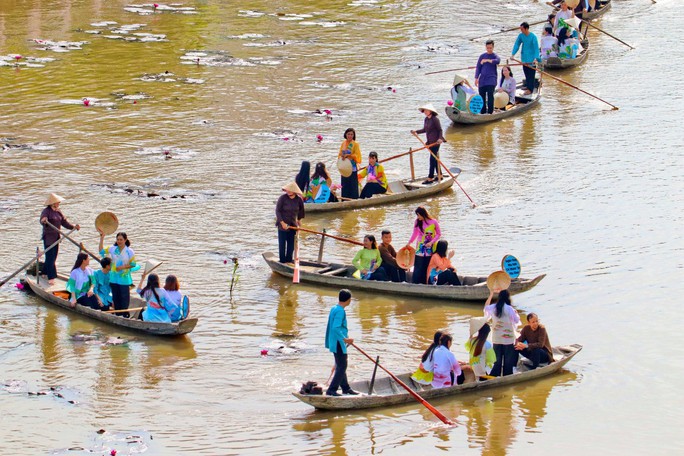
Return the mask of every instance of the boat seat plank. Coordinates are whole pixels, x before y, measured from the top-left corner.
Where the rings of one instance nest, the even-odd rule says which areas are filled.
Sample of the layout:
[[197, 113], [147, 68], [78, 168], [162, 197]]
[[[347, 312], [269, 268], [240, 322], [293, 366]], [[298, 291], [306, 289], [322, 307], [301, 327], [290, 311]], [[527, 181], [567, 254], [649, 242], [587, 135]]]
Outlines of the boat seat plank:
[[333, 270], [334, 267], [333, 266], [329, 266], [322, 269], [316, 271], [317, 273], [322, 274], [329, 271]]
[[347, 267], [344, 267], [340, 268], [328, 271], [322, 273], [322, 275], [327, 275], [325, 276], [331, 275], [329, 276], [335, 275], [339, 275], [348, 271], [348, 269]]

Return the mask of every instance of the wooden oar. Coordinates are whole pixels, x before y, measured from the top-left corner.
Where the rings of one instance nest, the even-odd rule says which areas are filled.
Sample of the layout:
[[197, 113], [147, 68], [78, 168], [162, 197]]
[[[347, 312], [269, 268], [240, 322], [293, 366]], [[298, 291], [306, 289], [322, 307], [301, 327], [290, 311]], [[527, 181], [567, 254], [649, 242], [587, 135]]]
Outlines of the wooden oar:
[[[473, 208], [477, 206], [472, 199], [458, 181], [456, 177], [444, 163], [440, 160], [438, 156], [429, 149], [428, 150], [434, 159], [437, 161], [440, 166], [443, 167], [450, 176], [463, 192], [468, 199], [469, 199], [473, 206]], [[424, 144], [424, 142], [417, 133], [412, 133], [420, 142]]]
[[293, 279], [293, 283], [298, 284], [300, 281], [300, 271], [299, 248], [299, 230], [295, 234], [294, 262], [295, 266], [294, 267]]
[[84, 247], [82, 243], [79, 243], [72, 239], [69, 235], [64, 233], [58, 228], [53, 225], [48, 221], [45, 223], [57, 231], [68, 240], [75, 245], [92, 257], [94, 259], [99, 262], [102, 260], [97, 256]]
[[145, 308], [146, 307], [138, 307], [136, 308], [132, 308], [115, 310], [102, 311], [105, 313], [111, 313], [113, 314], [118, 313], [131, 312], [141, 310]]
[[[455, 69], [442, 70], [438, 71], [428, 72], [424, 74], [426, 75], [436, 74], [454, 71], [459, 71], [476, 69], [476, 66], [470, 66], [472, 67], [467, 67]], [[505, 65], [508, 66], [519, 66], [519, 64], [514, 64], [512, 65]]]
[[[498, 34], [505, 33], [517, 30], [521, 27], [517, 26], [515, 27], [497, 32], [492, 33], [485, 35], [468, 39], [471, 41], [473, 41], [484, 38], [494, 35]], [[548, 21], [547, 20], [543, 20], [528, 24], [531, 25], [529, 26], [541, 24]]]
[[[27, 268], [33, 263], [38, 260], [42, 256], [49, 250], [50, 250], [56, 246], [65, 238], [61, 237], [59, 239], [49, 246], [43, 251], [38, 253], [36, 256], [13, 273], [1, 281], [0, 282], [0, 286], [4, 285], [8, 281], [14, 277], [22, 271]], [[74, 228], [69, 231], [69, 235], [76, 229]]]
[[[378, 163], [382, 163], [410, 154], [423, 150], [427, 148], [432, 147], [438, 144], [439, 143], [434, 143], [427, 145], [426, 146], [424, 142], [423, 144], [424, 146], [420, 148], [416, 149], [410, 149], [409, 151], [398, 154], [378, 161]], [[368, 167], [366, 165], [365, 167], [359, 168], [359, 172], [360, 171], [364, 169]]]
[[288, 228], [294, 230], [302, 231], [323, 236], [325, 236], [338, 240], [354, 244], [363, 246], [364, 244], [361, 242], [332, 235], [322, 232], [307, 229], [300, 227], [292, 227], [292, 226]]
[[542, 74], [552, 78], [568, 86], [577, 90], [598, 100], [612, 107], [613, 110], [617, 110], [620, 109], [616, 106], [590, 93], [559, 78], [540, 69], [534, 67], [530, 65], [523, 63], [512, 57], [511, 56], [511, 60], [522, 64], [522, 65], [540, 72]]
[[609, 33], [594, 25], [590, 22], [583, 19], [580, 20], [589, 26], [603, 33], [621, 43], [627, 46], [631, 49], [635, 49], [634, 47], [625, 42]]
[[396, 382], [408, 392], [419, 402], [437, 417], [445, 424], [450, 425], [455, 425], [455, 423], [449, 419], [424, 399], [416, 392], [403, 382], [397, 377], [384, 367], [378, 363], [365, 352], [352, 342], [351, 345], [384, 371]]

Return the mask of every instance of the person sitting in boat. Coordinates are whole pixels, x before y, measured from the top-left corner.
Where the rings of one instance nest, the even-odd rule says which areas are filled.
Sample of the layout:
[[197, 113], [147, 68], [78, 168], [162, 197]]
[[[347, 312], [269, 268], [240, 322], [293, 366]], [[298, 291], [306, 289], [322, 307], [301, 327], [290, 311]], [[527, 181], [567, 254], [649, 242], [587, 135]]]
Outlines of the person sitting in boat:
[[71, 307], [75, 307], [77, 303], [98, 310], [101, 306], [96, 295], [93, 293], [92, 289], [94, 282], [94, 272], [89, 266], [89, 256], [85, 253], [79, 253], [70, 274], [69, 280], [66, 285], [66, 290], [70, 292], [70, 299]]
[[507, 107], [512, 106], [516, 104], [516, 95], [517, 83], [513, 76], [513, 74], [510, 66], [503, 66], [501, 72], [501, 77], [498, 88], [497, 87], [497, 92], [505, 93], [508, 95], [509, 99]]
[[541, 56], [543, 60], [547, 59], [550, 57], [558, 57], [558, 39], [554, 36], [553, 31], [553, 27], [550, 25], [546, 25], [544, 29], [540, 42]]
[[470, 330], [471, 336], [465, 344], [465, 347], [469, 354], [469, 363], [475, 375], [481, 379], [489, 374], [496, 360], [496, 356], [491, 343], [487, 340], [492, 328], [487, 324], [487, 320], [484, 316], [479, 318], [471, 318], [470, 323]]
[[337, 202], [338, 199], [333, 191], [333, 183], [324, 163], [321, 162], [317, 163], [313, 174], [309, 183], [309, 191], [310, 195], [309, 200], [305, 201], [306, 202], [320, 203]]
[[349, 199], [358, 199], [359, 196], [357, 171], [362, 159], [360, 147], [356, 139], [355, 129], [349, 128], [344, 131], [344, 140], [341, 144], [337, 159], [350, 160], [352, 167], [352, 173], [347, 177], [341, 176], [341, 197]]
[[[484, 311], [484, 315], [487, 319], [492, 321], [494, 350], [496, 355], [496, 360], [491, 371], [491, 376], [505, 376], [513, 374], [513, 367], [517, 366], [518, 358], [518, 353], [515, 349], [515, 333], [516, 329], [520, 323], [520, 319], [518, 313], [511, 305], [510, 295], [508, 290], [503, 290], [495, 289], [490, 291], [490, 295], [485, 303]], [[495, 292], [498, 292], [498, 300], [496, 304], [491, 304]]]
[[451, 96], [456, 108], [461, 111], [467, 111], [467, 100], [476, 93], [475, 91], [468, 81], [467, 78], [457, 73], [454, 77], [453, 86], [451, 90]]
[[416, 218], [412, 235], [406, 246], [408, 247], [412, 242], [416, 241], [414, 271], [413, 269], [412, 283], [419, 284], [427, 284], [428, 268], [435, 246], [441, 235], [439, 224], [437, 220], [431, 217], [424, 207], [420, 206], [415, 210]]
[[110, 284], [111, 258], [105, 257], [100, 260], [101, 269], [94, 272], [94, 285], [93, 290], [102, 305], [102, 310], [109, 310], [113, 302], [112, 293]]
[[391, 243], [392, 241], [392, 233], [388, 230], [382, 230], [381, 237], [382, 242], [378, 246], [382, 261], [382, 263], [380, 267], [384, 269], [389, 279], [393, 282], [406, 282], [406, 270], [399, 265], [396, 259], [397, 253]]
[[369, 153], [368, 160], [368, 165], [358, 173], [358, 178], [360, 182], [365, 176], [366, 180], [366, 183], [362, 190], [360, 197], [362, 199], [369, 198], [376, 194], [384, 194], [387, 190], [387, 181], [384, 168], [378, 161], [378, 154], [374, 151]]
[[181, 317], [181, 305], [183, 297], [180, 291], [179, 281], [175, 275], [168, 275], [165, 280], [164, 289], [166, 293], [167, 299], [165, 308], [172, 322], [180, 321]]
[[389, 281], [384, 269], [380, 268], [382, 261], [380, 253], [377, 246], [375, 237], [372, 235], [366, 235], [363, 242], [364, 246], [357, 253], [351, 263], [357, 268], [355, 275], [364, 280]]
[[167, 295], [166, 291], [160, 287], [160, 283], [158, 275], [153, 273], [149, 274], [146, 286], [142, 288], [146, 276], [144, 272], [136, 290], [139, 295], [145, 300], [147, 305], [141, 314], [141, 320], [148, 321], [171, 323], [171, 320], [166, 309]]
[[434, 351], [433, 356], [433, 375], [432, 386], [434, 389], [448, 387], [458, 384], [462, 384], [465, 380], [465, 376], [461, 368], [461, 364], [450, 350], [452, 343], [452, 336], [448, 334], [441, 334], [439, 345]]
[[554, 361], [552, 351], [552, 347], [549, 340], [546, 328], [540, 324], [537, 314], [530, 312], [527, 316], [527, 325], [524, 326], [515, 344], [515, 349], [524, 357], [531, 361], [531, 364], [523, 363], [532, 370], [537, 368], [542, 363], [550, 363]]
[[426, 385], [431, 385], [433, 378], [433, 359], [434, 351], [439, 345], [442, 334], [442, 331], [437, 331], [434, 335], [432, 344], [426, 349], [421, 358], [421, 362], [417, 370], [412, 374], [411, 378], [418, 383]]
[[557, 38], [559, 47], [563, 46], [566, 39], [570, 36], [571, 32], [568, 27], [564, 25], [566, 20], [574, 17], [574, 11], [568, 8], [568, 6], [565, 0], [560, 2], [561, 9], [556, 14], [554, 21], [554, 31]]
[[297, 185], [302, 192], [304, 201], [311, 200], [311, 192], [309, 187], [310, 183], [310, 161], [303, 161], [301, 165], [300, 170], [296, 176], [295, 181]]
[[454, 254], [453, 250], [448, 252], [448, 242], [444, 240], [439, 240], [436, 244], [435, 250], [430, 260], [427, 270], [427, 283], [435, 285], [455, 285], [460, 286], [461, 284], [455, 269], [450, 261]]

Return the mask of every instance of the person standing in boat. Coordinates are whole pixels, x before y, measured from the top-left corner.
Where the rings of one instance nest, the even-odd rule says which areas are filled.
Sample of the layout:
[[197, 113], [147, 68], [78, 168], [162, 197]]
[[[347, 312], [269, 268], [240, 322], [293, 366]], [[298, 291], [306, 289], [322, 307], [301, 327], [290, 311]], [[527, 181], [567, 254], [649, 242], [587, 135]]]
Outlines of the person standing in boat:
[[356, 268], [360, 278], [364, 280], [387, 281], [389, 280], [384, 269], [380, 267], [382, 263], [382, 258], [377, 246], [375, 237], [371, 235], [366, 235], [363, 242], [364, 246], [361, 250], [359, 250], [352, 261], [352, 263]]
[[338, 159], [347, 160], [351, 160], [352, 172], [348, 177], [341, 176], [341, 197], [349, 199], [359, 199], [359, 185], [357, 172], [362, 159], [360, 147], [356, 140], [356, 134], [354, 128], [348, 128], [343, 135], [344, 139], [340, 147], [338, 155]]
[[279, 261], [282, 263], [289, 263], [293, 262], [294, 245], [295, 240], [296, 230], [300, 225], [300, 220], [304, 218], [305, 214], [302, 191], [295, 182], [291, 182], [281, 189], [286, 192], [278, 198], [275, 209], [276, 219], [276, 226], [278, 231], [279, 253]]
[[[60, 203], [65, 199], [60, 196], [53, 193], [48, 196], [44, 204], [46, 206], [41, 213], [40, 218], [40, 222], [43, 226], [42, 240], [45, 248], [49, 247], [50, 245], [59, 240], [60, 236], [59, 232], [47, 224], [49, 223], [58, 229], [62, 227], [69, 229], [73, 229], [80, 230], [80, 225], [76, 224], [74, 225], [70, 223], [60, 210]], [[57, 276], [56, 263], [59, 247], [59, 243], [45, 253], [43, 271], [47, 278], [50, 285], [53, 285]]]
[[435, 246], [441, 235], [441, 231], [437, 220], [432, 218], [425, 208], [421, 206], [415, 210], [416, 218], [412, 235], [406, 246], [409, 247], [412, 242], [416, 241], [416, 248], [414, 268], [412, 278], [412, 283], [419, 284], [427, 284], [427, 273], [430, 262]]
[[412, 130], [410, 134], [421, 134], [425, 133], [427, 144], [437, 143], [428, 149], [435, 155], [430, 155], [429, 173], [427, 178], [422, 184], [431, 184], [437, 179], [441, 179], [441, 172], [438, 161], [435, 157], [439, 157], [440, 144], [446, 141], [443, 136], [442, 127], [439, 119], [438, 114], [433, 105], [428, 103], [419, 108], [419, 111], [425, 115], [424, 124], [423, 128], [419, 130]]
[[[130, 300], [130, 289], [133, 284], [131, 273], [131, 269], [137, 266], [135, 258], [135, 252], [130, 247], [131, 244], [125, 232], [119, 232], [116, 236], [116, 241], [112, 246], [104, 247], [104, 241], [105, 235], [103, 231], [98, 228], [100, 235], [99, 250], [101, 256], [107, 256], [111, 258], [110, 283], [113, 303], [115, 310], [124, 310], [129, 308]], [[118, 314], [128, 319], [129, 315], [127, 312]]]
[[528, 22], [523, 22], [520, 26], [520, 33], [516, 40], [510, 57], [515, 59], [515, 55], [522, 46], [521, 56], [520, 60], [523, 64], [523, 70], [525, 77], [526, 95], [533, 93], [536, 87], [536, 81], [535, 77], [536, 73], [535, 65], [535, 61], [541, 63], [540, 54], [540, 50], [538, 40], [535, 34], [530, 32]]
[[426, 284], [439, 285], [453, 285], [460, 286], [461, 284], [455, 269], [450, 260], [454, 254], [453, 250], [448, 252], [448, 243], [444, 240], [439, 240], [436, 244], [434, 253], [431, 258], [427, 270]]
[[566, 20], [570, 19], [575, 16], [574, 11], [568, 8], [568, 6], [565, 0], [560, 3], [561, 9], [556, 13], [554, 21], [554, 33], [557, 38], [558, 42], [558, 46], [561, 47], [564, 45], [566, 39], [569, 38], [568, 33], [570, 32], [567, 26], [563, 25]]
[[[508, 290], [500, 290], [496, 289], [491, 291], [484, 307], [484, 315], [487, 319], [492, 321], [494, 350], [496, 355], [496, 361], [491, 371], [492, 376], [506, 376], [513, 374], [513, 367], [518, 363], [518, 353], [515, 349], [515, 333], [516, 329], [520, 323], [520, 319], [518, 313], [511, 305], [510, 295]], [[498, 300], [496, 304], [491, 304], [493, 298], [494, 292], [498, 292]]]
[[341, 396], [337, 391], [341, 386], [343, 394], [350, 395], [358, 395], [356, 391], [352, 390], [348, 382], [346, 374], [347, 366], [347, 344], [352, 344], [355, 340], [348, 337], [348, 327], [345, 309], [351, 303], [352, 295], [350, 291], [346, 289], [342, 289], [339, 293], [338, 298], [338, 304], [332, 307], [329, 314], [326, 330], [325, 341], [325, 347], [334, 354], [335, 366], [334, 374], [326, 393], [329, 396]]
[[515, 344], [515, 349], [523, 356], [531, 361], [531, 364], [525, 363], [531, 370], [536, 369], [540, 363], [550, 363], [554, 361], [551, 344], [545, 327], [539, 323], [538, 317], [535, 313], [531, 313], [526, 316], [528, 324], [523, 327]]
[[465, 376], [462, 370], [460, 362], [456, 358], [450, 350], [452, 343], [452, 336], [448, 334], [441, 334], [439, 346], [434, 350], [433, 357], [433, 373], [432, 388], [440, 388], [449, 387], [457, 384], [461, 384], [465, 381]]
[[381, 268], [385, 270], [387, 277], [393, 282], [406, 282], [406, 270], [399, 266], [396, 260], [397, 253], [391, 243], [392, 241], [392, 233], [388, 230], [382, 230], [381, 237], [382, 242], [378, 246], [382, 261]]
[[483, 106], [479, 114], [492, 114], [494, 111], [494, 93], [497, 83], [497, 67], [500, 62], [500, 58], [494, 52], [494, 40], [487, 40], [485, 44], [486, 46], [486, 52], [480, 55], [476, 64], [475, 79], [475, 85], [478, 87], [479, 93], [483, 100]]
[[366, 180], [366, 183], [362, 190], [360, 197], [362, 199], [369, 198], [376, 194], [382, 194], [386, 193], [388, 184], [384, 169], [384, 168], [378, 161], [378, 154], [373, 151], [368, 155], [368, 165], [358, 173], [358, 178], [360, 182], [365, 176]]
[[71, 294], [70, 299], [71, 307], [75, 307], [77, 303], [95, 309], [99, 309], [103, 306], [99, 301], [97, 296], [92, 290], [94, 283], [94, 272], [89, 266], [89, 256], [85, 253], [79, 253], [73, 267], [68, 281], [66, 285], [66, 290]]

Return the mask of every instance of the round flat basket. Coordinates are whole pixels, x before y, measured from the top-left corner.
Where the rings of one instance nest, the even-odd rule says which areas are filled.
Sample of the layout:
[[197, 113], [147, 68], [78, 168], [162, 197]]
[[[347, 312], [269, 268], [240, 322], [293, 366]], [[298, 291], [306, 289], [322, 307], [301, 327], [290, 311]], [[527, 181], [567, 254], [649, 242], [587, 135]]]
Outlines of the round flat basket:
[[114, 213], [110, 212], [101, 212], [97, 217], [95, 221], [95, 226], [107, 235], [112, 234], [117, 230], [119, 223], [118, 219]]
[[488, 276], [487, 281], [487, 287], [491, 290], [503, 290], [508, 289], [511, 283], [511, 278], [506, 272], [502, 271], [495, 271]]
[[397, 251], [396, 260], [398, 265], [404, 269], [408, 269], [413, 266], [415, 258], [415, 249], [411, 246], [405, 246]]
[[339, 158], [337, 163], [338, 169], [340, 173], [343, 177], [350, 177], [353, 171], [353, 167], [351, 161], [352, 160]]

